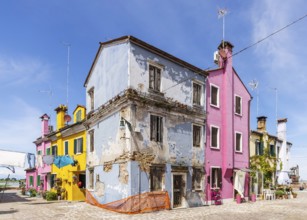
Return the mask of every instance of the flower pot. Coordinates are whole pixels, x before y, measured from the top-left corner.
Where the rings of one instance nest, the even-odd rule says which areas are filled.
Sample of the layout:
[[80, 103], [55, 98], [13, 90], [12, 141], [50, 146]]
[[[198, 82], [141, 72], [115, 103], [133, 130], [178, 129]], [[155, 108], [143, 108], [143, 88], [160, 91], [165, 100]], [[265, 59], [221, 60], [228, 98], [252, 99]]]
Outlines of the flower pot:
[[236, 200], [237, 204], [240, 204], [241, 202], [241, 195], [239, 194], [236, 195]]
[[256, 202], [256, 194], [252, 194], [251, 196], [251, 200], [252, 202]]

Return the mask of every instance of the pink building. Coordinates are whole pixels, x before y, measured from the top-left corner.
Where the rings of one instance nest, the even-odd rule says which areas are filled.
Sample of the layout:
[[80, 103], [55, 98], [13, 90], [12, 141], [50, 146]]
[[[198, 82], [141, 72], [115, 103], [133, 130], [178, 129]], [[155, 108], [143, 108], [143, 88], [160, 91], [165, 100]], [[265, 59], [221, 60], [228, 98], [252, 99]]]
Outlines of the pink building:
[[51, 166], [44, 163], [42, 158], [46, 155], [50, 155], [50, 142], [46, 136], [49, 132], [50, 131], [49, 120], [50, 119], [48, 115], [44, 113], [44, 115], [40, 117], [42, 122], [41, 125], [41, 137], [37, 138], [37, 140], [33, 142], [36, 146], [36, 168], [34, 168], [26, 170], [26, 188], [34, 188], [38, 190], [49, 190], [50, 188], [51, 174]]
[[218, 201], [221, 197], [221, 201], [234, 200], [236, 193], [246, 198], [248, 195], [248, 188], [249, 149], [249, 130], [250, 106], [251, 96], [247, 89], [234, 69], [232, 65], [232, 51], [233, 45], [228, 42], [220, 43], [216, 61], [220, 68], [209, 71], [207, 83], [207, 103], [206, 152], [205, 166], [207, 179], [206, 184], [206, 197], [209, 202]]

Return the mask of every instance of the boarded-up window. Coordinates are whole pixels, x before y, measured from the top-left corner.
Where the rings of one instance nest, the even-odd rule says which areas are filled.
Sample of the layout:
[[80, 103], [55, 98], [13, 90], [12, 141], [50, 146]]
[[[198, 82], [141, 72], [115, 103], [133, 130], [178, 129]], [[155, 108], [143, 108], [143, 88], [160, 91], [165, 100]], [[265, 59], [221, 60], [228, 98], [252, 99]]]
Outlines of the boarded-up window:
[[91, 88], [88, 92], [89, 97], [90, 101], [90, 109], [91, 111], [94, 110], [94, 88]]
[[219, 128], [217, 127], [213, 127], [212, 125], [211, 130], [211, 147], [214, 148], [219, 148]]
[[95, 188], [94, 187], [94, 169], [90, 169], [88, 170], [89, 172], [89, 186], [87, 186], [91, 189]]
[[202, 90], [201, 88], [202, 86], [196, 83], [193, 83], [193, 104], [197, 105], [201, 105], [201, 90]]
[[235, 96], [235, 113], [241, 115], [242, 113], [242, 98], [238, 96]]
[[235, 150], [238, 152], [242, 152], [242, 134], [237, 132], [235, 134]]
[[79, 139], [74, 139], [74, 154], [83, 153], [83, 138], [77, 138]]
[[89, 139], [90, 143], [89, 144], [90, 148], [90, 152], [93, 152], [94, 150], [94, 130], [90, 130], [89, 133]]
[[162, 142], [163, 138], [163, 118], [159, 116], [151, 115], [150, 118], [150, 138], [152, 141], [161, 142]]
[[211, 170], [211, 188], [222, 188], [222, 172], [221, 168], [217, 167], [212, 167]]
[[193, 125], [193, 146], [196, 147], [200, 147], [201, 141], [201, 126]]
[[160, 92], [161, 76], [161, 69], [155, 66], [149, 65], [149, 88], [153, 90], [158, 91]]
[[210, 101], [211, 105], [218, 107], [219, 107], [219, 88], [215, 86], [211, 85], [211, 90], [210, 88], [211, 92], [211, 96]]
[[201, 169], [197, 168], [193, 168], [192, 183], [192, 189], [195, 190], [200, 190], [202, 189], [202, 185], [203, 173], [202, 174]]
[[150, 187], [151, 191], [161, 191], [162, 189], [162, 184], [163, 180], [162, 180], [164, 172], [165, 172], [165, 166], [151, 166], [150, 169]]

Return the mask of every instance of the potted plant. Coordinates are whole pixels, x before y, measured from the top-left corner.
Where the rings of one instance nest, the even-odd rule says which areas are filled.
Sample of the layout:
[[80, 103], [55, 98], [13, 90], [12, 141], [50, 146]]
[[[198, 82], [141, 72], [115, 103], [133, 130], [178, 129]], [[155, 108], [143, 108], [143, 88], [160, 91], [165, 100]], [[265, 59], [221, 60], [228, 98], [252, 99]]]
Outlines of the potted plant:
[[296, 192], [292, 192], [293, 199], [294, 198], [298, 197], [297, 196], [297, 193]]
[[283, 190], [276, 190], [275, 193], [277, 199], [282, 199], [284, 195], [285, 194]]

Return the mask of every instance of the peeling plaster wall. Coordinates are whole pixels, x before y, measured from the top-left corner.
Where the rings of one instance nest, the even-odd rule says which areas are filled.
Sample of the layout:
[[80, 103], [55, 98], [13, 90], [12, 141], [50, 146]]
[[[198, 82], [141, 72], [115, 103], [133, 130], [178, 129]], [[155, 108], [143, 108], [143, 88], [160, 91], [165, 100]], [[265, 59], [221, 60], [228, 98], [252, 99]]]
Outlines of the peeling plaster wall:
[[129, 73], [129, 77], [130, 81], [129, 86], [135, 89], [137, 89], [143, 92], [147, 92], [149, 88], [149, 62], [152, 61], [157, 64], [163, 67], [161, 79], [161, 92], [165, 93], [165, 97], [173, 98], [175, 100], [187, 105], [192, 106], [192, 80], [195, 80], [199, 83], [203, 82], [203, 91], [202, 106], [205, 106], [205, 77], [198, 74], [173, 62], [166, 59], [148, 51], [134, 44], [130, 43], [130, 50]]
[[[122, 91], [127, 88], [128, 84], [128, 43], [122, 43], [122, 44], [107, 46], [103, 47], [97, 59], [97, 62], [93, 69], [86, 88], [86, 92], [94, 86], [94, 109], [96, 109], [100, 106], [105, 103], [112, 98]], [[90, 101], [88, 93], [86, 95], [86, 108], [90, 111]]]

